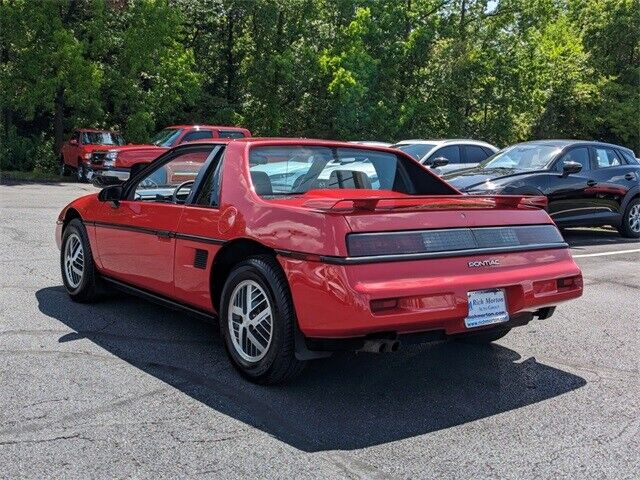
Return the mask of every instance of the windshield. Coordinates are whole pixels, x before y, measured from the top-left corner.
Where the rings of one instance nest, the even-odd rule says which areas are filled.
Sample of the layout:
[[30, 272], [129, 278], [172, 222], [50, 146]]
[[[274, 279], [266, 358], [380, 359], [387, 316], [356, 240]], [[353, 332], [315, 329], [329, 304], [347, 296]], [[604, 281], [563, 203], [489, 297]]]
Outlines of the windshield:
[[408, 154], [417, 160], [421, 160], [426, 154], [436, 146], [435, 144], [423, 143], [418, 144], [405, 144], [395, 145], [394, 147]]
[[497, 153], [487, 159], [481, 166], [483, 169], [504, 168], [523, 170], [535, 170], [544, 169], [561, 149], [560, 147], [551, 145], [522, 144], [515, 145]]
[[105, 131], [103, 132], [82, 132], [82, 143], [92, 145], [109, 145], [120, 146], [125, 144], [125, 141], [121, 134]]
[[418, 165], [409, 160], [391, 153], [357, 148], [334, 148], [309, 146], [274, 146], [272, 147], [256, 147], [251, 150], [249, 158], [249, 167], [253, 185], [257, 194], [264, 197], [295, 195], [303, 194], [311, 190], [345, 189], [386, 190], [404, 193], [441, 193], [437, 190], [447, 190], [439, 184], [434, 186], [432, 175], [421, 170]]
[[176, 140], [180, 135], [183, 129], [174, 129], [168, 128], [162, 130], [152, 138], [152, 144], [162, 147], [171, 147]]

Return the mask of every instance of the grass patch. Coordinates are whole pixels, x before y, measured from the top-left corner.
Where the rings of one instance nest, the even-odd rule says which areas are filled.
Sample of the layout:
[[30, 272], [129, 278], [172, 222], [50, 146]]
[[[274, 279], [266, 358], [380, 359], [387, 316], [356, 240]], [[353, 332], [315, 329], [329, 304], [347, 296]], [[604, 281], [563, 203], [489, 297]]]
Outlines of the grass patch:
[[26, 172], [22, 171], [2, 171], [0, 174], [0, 181], [19, 181], [42, 182], [69, 182], [73, 180], [68, 177], [64, 177], [57, 174], [47, 173], [35, 171]]

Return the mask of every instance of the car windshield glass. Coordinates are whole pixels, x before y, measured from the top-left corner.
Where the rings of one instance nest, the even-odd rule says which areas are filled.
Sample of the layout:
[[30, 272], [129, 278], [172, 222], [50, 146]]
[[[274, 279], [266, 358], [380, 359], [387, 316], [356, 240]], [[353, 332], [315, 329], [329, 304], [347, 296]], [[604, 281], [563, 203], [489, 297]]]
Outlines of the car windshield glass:
[[411, 162], [407, 159], [389, 153], [357, 148], [339, 148], [296, 146], [278, 146], [274, 147], [256, 147], [251, 150], [249, 161], [250, 172], [256, 193], [261, 196], [277, 196], [303, 194], [311, 190], [324, 189], [349, 189], [392, 190], [408, 194], [410, 180], [403, 165]]
[[110, 132], [82, 132], [82, 144], [107, 145], [111, 145], [120, 146], [125, 144], [125, 141], [121, 134]]
[[174, 129], [168, 128], [162, 130], [152, 138], [152, 144], [162, 147], [168, 147], [172, 146], [176, 139], [181, 135], [182, 129]]
[[559, 146], [549, 145], [522, 144], [509, 147], [497, 153], [490, 157], [481, 165], [483, 169], [504, 168], [523, 170], [536, 170], [545, 168], [561, 150]]
[[418, 144], [404, 144], [396, 145], [395, 147], [408, 154], [414, 158], [420, 160], [431, 150], [436, 146], [435, 144], [423, 143]]

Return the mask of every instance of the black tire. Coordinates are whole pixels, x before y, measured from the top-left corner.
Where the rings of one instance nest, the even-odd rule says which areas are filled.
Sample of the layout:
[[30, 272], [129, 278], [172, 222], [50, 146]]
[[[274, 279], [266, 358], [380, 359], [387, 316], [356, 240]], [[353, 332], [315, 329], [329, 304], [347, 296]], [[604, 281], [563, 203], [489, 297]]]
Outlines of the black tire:
[[[295, 334], [296, 318], [287, 281], [276, 259], [268, 255], [260, 255], [248, 259], [238, 264], [231, 272], [226, 281], [221, 295], [220, 322], [221, 335], [228, 355], [234, 367], [246, 378], [253, 382], [261, 384], [274, 384], [287, 382], [299, 375], [305, 366], [305, 362], [296, 359], [294, 342]], [[272, 312], [271, 342], [267, 347], [263, 358], [253, 361], [249, 361], [242, 357], [233, 344], [231, 328], [229, 324], [229, 309], [232, 301], [231, 295], [241, 282], [252, 281], [259, 285], [265, 294]], [[247, 327], [248, 331], [253, 327]]]
[[471, 333], [466, 333], [459, 336], [454, 339], [460, 342], [470, 344], [488, 344], [506, 336], [510, 332], [511, 328], [496, 328], [487, 330]]
[[88, 181], [86, 173], [86, 169], [83, 163], [79, 160], [77, 170], [76, 168], [77, 180], [81, 183], [87, 183]]
[[629, 238], [640, 238], [640, 229], [635, 230], [633, 229], [634, 221], [637, 219], [638, 209], [640, 209], [640, 198], [634, 198], [628, 204], [623, 215], [622, 222], [618, 229], [619, 233], [624, 237]]
[[[81, 303], [87, 303], [95, 301], [101, 296], [103, 289], [98, 272], [96, 271], [91, 249], [86, 230], [80, 219], [72, 219], [63, 231], [60, 259], [61, 273], [64, 286], [72, 300]], [[66, 261], [67, 244], [74, 238], [79, 239], [82, 247], [83, 265], [81, 279], [77, 283], [70, 281], [69, 275], [66, 271]]]
[[70, 170], [68, 166], [64, 161], [64, 159], [62, 156], [60, 159], [60, 176], [66, 177], [70, 175]]

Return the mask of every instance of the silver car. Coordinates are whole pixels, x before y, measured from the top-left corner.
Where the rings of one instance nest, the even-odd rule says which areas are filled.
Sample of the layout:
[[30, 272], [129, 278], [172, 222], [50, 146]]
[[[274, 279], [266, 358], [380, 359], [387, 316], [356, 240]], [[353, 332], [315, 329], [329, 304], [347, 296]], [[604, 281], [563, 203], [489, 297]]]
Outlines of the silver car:
[[396, 143], [393, 147], [399, 149], [412, 156], [423, 164], [432, 168], [437, 174], [441, 175], [459, 170], [475, 167], [481, 162], [498, 151], [497, 147], [486, 142], [468, 139], [457, 139], [429, 140], [415, 139], [413, 140], [406, 140]]

